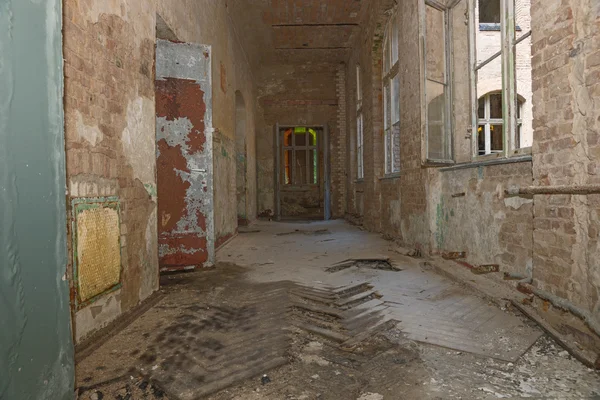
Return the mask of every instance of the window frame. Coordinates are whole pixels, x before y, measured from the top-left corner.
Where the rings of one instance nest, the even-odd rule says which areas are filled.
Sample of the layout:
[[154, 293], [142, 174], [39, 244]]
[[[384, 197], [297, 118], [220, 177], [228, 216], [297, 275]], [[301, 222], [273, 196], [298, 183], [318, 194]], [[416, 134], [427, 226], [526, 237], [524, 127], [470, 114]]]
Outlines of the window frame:
[[[381, 81], [382, 87], [383, 109], [384, 151], [384, 176], [389, 176], [398, 174], [401, 170], [401, 159], [400, 128], [401, 124], [400, 107], [400, 95], [401, 91], [399, 67], [400, 56], [399, 51], [399, 35], [400, 29], [398, 17], [398, 8], [396, 7], [390, 10], [390, 14], [385, 26], [382, 52], [382, 77]], [[397, 121], [393, 122], [393, 114], [389, 102], [393, 103], [394, 93], [394, 80], [397, 79], [398, 100], [395, 109]], [[397, 165], [394, 155], [395, 138], [398, 140], [399, 152]], [[390, 97], [388, 101], [387, 95], [388, 86], [390, 93]], [[395, 136], [394, 132], [396, 129], [398, 133]], [[396, 45], [396, 51], [393, 50]]]
[[[518, 133], [518, 126], [523, 124], [519, 113], [522, 109], [523, 103], [519, 104], [519, 97], [517, 93], [516, 68], [516, 53], [517, 45], [531, 35], [531, 30], [516, 39], [516, 32], [521, 30], [516, 24], [516, 9], [515, 0], [500, 0], [501, 23], [500, 21], [501, 43], [500, 51], [480, 63], [477, 59], [477, 33], [479, 29], [478, 19], [475, 11], [479, 0], [468, 0], [469, 16], [469, 39], [471, 94], [471, 112], [472, 120], [470, 132], [472, 152], [471, 159], [475, 161], [491, 158], [508, 158], [525, 154], [531, 154], [531, 146], [522, 148], [515, 145]], [[479, 155], [478, 140], [478, 129], [479, 123], [478, 112], [479, 96], [477, 92], [478, 71], [498, 57], [501, 57], [502, 104], [503, 148], [501, 152]]]
[[[485, 145], [484, 154], [479, 154], [480, 151], [478, 146], [478, 156], [481, 157], [488, 156], [494, 154], [502, 153], [504, 150], [495, 151], [491, 149], [491, 125], [503, 125], [503, 118], [491, 118], [491, 96], [499, 94], [502, 97], [502, 91], [491, 91], [479, 97], [478, 102], [478, 106], [480, 100], [483, 99], [484, 103], [484, 118], [479, 117], [479, 111], [478, 114], [478, 135], [479, 133], [479, 127], [484, 125], [484, 137]], [[522, 127], [523, 121], [522, 119], [524, 102], [519, 95], [517, 101], [517, 129], [516, 134], [519, 134], [519, 127]]]
[[361, 73], [360, 64], [356, 64], [356, 83], [357, 87], [356, 92], [357, 111], [356, 126], [356, 146], [357, 168], [356, 170], [357, 174], [357, 180], [363, 180], [364, 178], [364, 122], [362, 106], [362, 98]]
[[[320, 129], [309, 126], [293, 126], [288, 127], [280, 127], [281, 159], [281, 163], [280, 167], [282, 172], [280, 182], [281, 188], [298, 187], [312, 187], [320, 185], [320, 162], [319, 158], [320, 148]], [[306, 151], [306, 183], [295, 184], [296, 172], [297, 168], [296, 161], [297, 151]], [[310, 178], [310, 170], [312, 165], [310, 157], [311, 151], [315, 151], [317, 155], [317, 161], [315, 173], [316, 182], [308, 182]], [[305, 145], [296, 145], [296, 128], [305, 128]], [[291, 151], [290, 170], [290, 182], [286, 183], [285, 151]], [[316, 145], [312, 146], [310, 144], [309, 133], [311, 129], [315, 131], [316, 135]], [[292, 138], [290, 147], [285, 145], [285, 133], [291, 129]]]
[[[453, 35], [450, 21], [452, 21], [452, 11], [455, 6], [460, 3], [460, 0], [425, 0], [420, 3], [422, 5], [421, 20], [422, 31], [421, 43], [422, 83], [422, 119], [424, 122], [424, 136], [425, 146], [422, 147], [422, 162], [423, 166], [445, 166], [454, 164], [454, 120], [452, 112], [453, 86], [453, 62], [452, 64], [453, 50], [452, 41]], [[446, 116], [443, 121], [444, 133], [446, 136], [446, 147], [447, 158], [439, 159], [429, 157], [429, 121], [428, 114], [429, 110], [427, 100], [427, 82], [429, 81], [444, 84], [435, 80], [428, 80], [427, 73], [427, 7], [431, 7], [436, 10], [442, 12], [444, 17], [444, 27], [445, 85], [444, 111]]]

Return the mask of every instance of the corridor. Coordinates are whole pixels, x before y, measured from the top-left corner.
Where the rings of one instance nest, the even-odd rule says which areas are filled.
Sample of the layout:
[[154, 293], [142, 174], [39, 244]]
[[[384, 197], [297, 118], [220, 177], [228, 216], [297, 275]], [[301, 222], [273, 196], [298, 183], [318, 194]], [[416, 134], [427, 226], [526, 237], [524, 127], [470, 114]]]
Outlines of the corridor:
[[399, 399], [600, 398], [600, 1], [587, 0], [1, 0], [0, 13], [0, 400], [285, 399], [395, 400]]

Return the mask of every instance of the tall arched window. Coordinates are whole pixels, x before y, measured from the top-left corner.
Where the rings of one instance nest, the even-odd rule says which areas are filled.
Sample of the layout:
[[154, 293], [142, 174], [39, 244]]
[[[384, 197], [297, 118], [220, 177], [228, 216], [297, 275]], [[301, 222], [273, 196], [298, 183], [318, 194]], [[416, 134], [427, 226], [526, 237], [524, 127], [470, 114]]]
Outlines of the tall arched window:
[[[503, 135], [503, 127], [502, 92], [492, 92], [480, 97], [478, 103], [478, 155], [485, 155], [495, 153], [502, 153], [504, 140]], [[517, 112], [517, 127], [515, 143], [520, 143], [520, 135], [522, 124], [522, 116], [523, 100], [519, 95], [517, 102], [518, 103]]]
[[394, 9], [388, 21], [385, 31], [383, 50], [383, 88], [384, 110], [385, 152], [385, 174], [400, 172], [400, 102], [399, 59], [398, 52], [399, 48], [398, 41], [399, 30], [398, 23], [398, 14]]

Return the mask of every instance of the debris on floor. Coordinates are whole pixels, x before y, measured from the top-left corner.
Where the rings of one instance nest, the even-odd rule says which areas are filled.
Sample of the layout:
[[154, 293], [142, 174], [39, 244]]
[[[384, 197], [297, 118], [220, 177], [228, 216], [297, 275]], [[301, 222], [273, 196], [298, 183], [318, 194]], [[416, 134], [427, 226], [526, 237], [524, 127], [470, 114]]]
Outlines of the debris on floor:
[[[510, 309], [503, 310], [409, 258], [393, 254], [384, 240], [343, 223], [332, 221], [323, 226], [336, 240], [328, 243], [327, 253], [315, 258], [313, 236], [302, 234], [287, 242], [285, 251], [281, 251], [281, 239], [276, 233], [289, 231], [291, 224], [260, 223], [260, 234], [239, 236], [229, 243], [221, 254], [221, 263], [211, 270], [161, 277], [164, 298], [129, 326], [113, 336], [77, 365], [79, 399], [89, 400], [92, 394], [101, 392], [105, 399], [175, 399], [251, 400], [332, 399], [368, 400], [425, 399], [494, 399], [499, 397], [590, 398], [600, 395], [600, 378], [597, 371], [589, 369], [574, 359], [526, 318]], [[323, 268], [340, 260], [357, 260], [360, 254], [379, 254], [404, 271], [367, 268], [345, 268], [332, 275]], [[230, 262], [239, 259], [244, 260], [246, 268]]]

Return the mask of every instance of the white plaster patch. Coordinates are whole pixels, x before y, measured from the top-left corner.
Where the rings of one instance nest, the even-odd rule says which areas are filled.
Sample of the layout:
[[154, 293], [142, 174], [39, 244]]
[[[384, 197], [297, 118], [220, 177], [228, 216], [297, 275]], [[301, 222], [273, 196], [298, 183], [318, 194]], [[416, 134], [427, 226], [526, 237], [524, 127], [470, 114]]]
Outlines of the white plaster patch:
[[[88, 306], [76, 312], [75, 318], [76, 322], [75, 327], [76, 327], [75, 338], [77, 344], [89, 334], [106, 326], [116, 318], [122, 314], [120, 298], [120, 289], [106, 295], [102, 296]], [[91, 309], [98, 310], [95, 314]]]
[[509, 197], [504, 199], [505, 206], [512, 208], [516, 210], [520, 209], [523, 205], [532, 203], [533, 201], [534, 200], [520, 197]]
[[148, 99], [143, 97], [139, 97], [134, 100], [129, 102], [127, 109], [127, 124], [122, 133], [122, 140], [124, 151], [130, 165], [132, 166], [134, 177], [138, 179], [143, 183], [153, 183], [156, 181], [154, 170], [156, 156], [155, 149], [155, 127], [154, 123], [155, 119], [154, 103]]
[[83, 118], [82, 114], [78, 111], [76, 111], [76, 129], [78, 136], [80, 140], [84, 140], [88, 142], [93, 146], [95, 146], [103, 140], [103, 134], [97, 126], [90, 126], [85, 124]]

